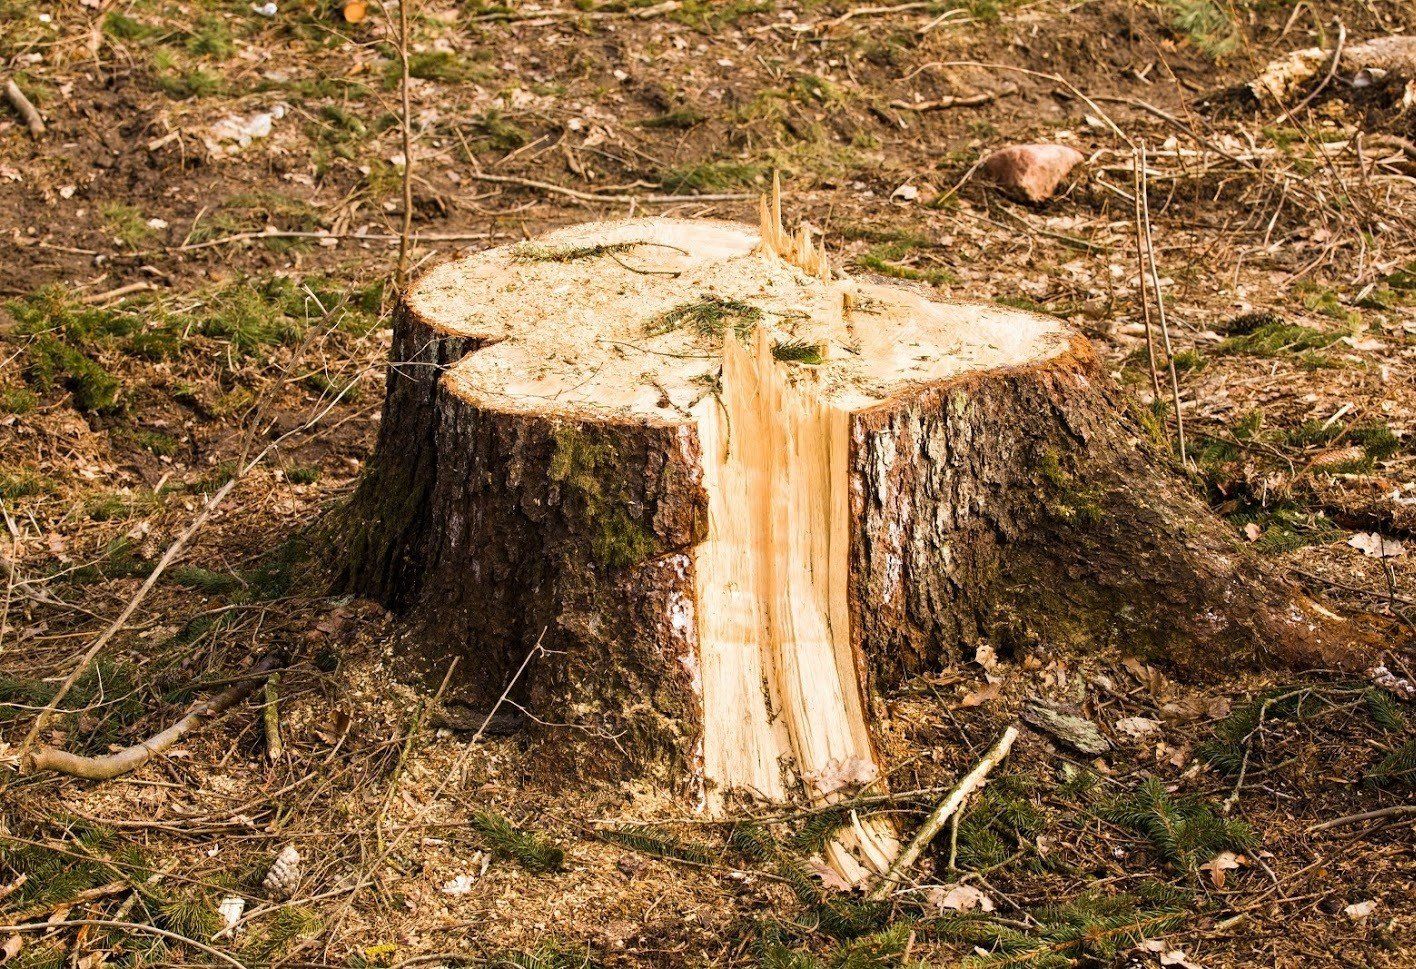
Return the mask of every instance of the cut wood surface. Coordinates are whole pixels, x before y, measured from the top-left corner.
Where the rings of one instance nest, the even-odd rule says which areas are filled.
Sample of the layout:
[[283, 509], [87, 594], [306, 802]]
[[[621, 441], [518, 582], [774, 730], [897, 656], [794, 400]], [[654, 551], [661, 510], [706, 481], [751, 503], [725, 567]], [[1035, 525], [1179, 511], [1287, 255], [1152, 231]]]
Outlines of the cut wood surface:
[[[653, 781], [718, 811], [737, 799], [829, 801], [884, 785], [875, 724], [888, 717], [882, 697], [909, 676], [944, 667], [988, 640], [1005, 649], [1116, 645], [1197, 672], [1236, 662], [1350, 663], [1364, 633], [1267, 573], [1172, 470], [1101, 371], [1087, 343], [1055, 319], [987, 302], [950, 302], [918, 290], [835, 274], [808, 231], [784, 232], [776, 205], [763, 204], [762, 226], [656, 218], [582, 225], [446, 262], [415, 281], [401, 303], [379, 448], [355, 498], [336, 521], [341, 585], [405, 611], [413, 656], [434, 679], [461, 657], [451, 696], [485, 710], [498, 699], [544, 631], [544, 649], [510, 691], [540, 743], [537, 769]], [[832, 864], [855, 881], [887, 870], [898, 848], [886, 824], [856, 825], [832, 847]]]

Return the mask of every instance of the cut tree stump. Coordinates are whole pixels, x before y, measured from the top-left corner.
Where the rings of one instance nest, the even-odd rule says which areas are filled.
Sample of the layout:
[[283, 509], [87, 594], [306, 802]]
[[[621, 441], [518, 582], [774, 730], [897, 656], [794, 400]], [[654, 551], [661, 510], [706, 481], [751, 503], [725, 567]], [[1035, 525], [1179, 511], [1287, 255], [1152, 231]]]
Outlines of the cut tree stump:
[[[657, 218], [579, 225], [528, 242], [460, 257], [431, 270], [409, 288], [397, 313], [386, 406], [376, 453], [354, 499], [337, 517], [339, 585], [403, 611], [413, 653], [436, 681], [460, 658], [450, 696], [486, 711], [508, 690], [537, 744], [532, 769], [646, 782], [699, 797], [712, 810], [736, 798], [828, 800], [883, 784], [870, 726], [887, 715], [882, 696], [911, 675], [947, 666], [988, 640], [1000, 649], [1116, 646], [1187, 670], [1219, 672], [1239, 663], [1350, 664], [1367, 636], [1269, 572], [1194, 495], [1114, 390], [1086, 341], [1055, 319], [990, 303], [947, 302], [910, 288], [834, 274], [806, 231], [790, 237], [764, 200], [762, 226]], [[858, 824], [833, 849], [835, 866], [855, 878], [887, 868], [896, 845], [888, 828]]]

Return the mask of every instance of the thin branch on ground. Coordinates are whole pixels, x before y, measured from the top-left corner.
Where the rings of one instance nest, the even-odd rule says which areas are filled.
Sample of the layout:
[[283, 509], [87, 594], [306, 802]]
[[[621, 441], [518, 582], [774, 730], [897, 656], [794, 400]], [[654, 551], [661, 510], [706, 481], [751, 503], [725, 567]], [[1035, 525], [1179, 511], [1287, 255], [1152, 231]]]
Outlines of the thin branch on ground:
[[930, 814], [909, 844], [903, 849], [867, 895], [868, 899], [878, 901], [887, 897], [902, 881], [905, 875], [932, 841], [975, 790], [979, 788], [993, 768], [1007, 756], [1019, 732], [1017, 727], [1010, 725], [980, 761], [939, 804]]
[[231, 687], [213, 699], [199, 703], [173, 725], [148, 739], [111, 754], [93, 757], [78, 755], [50, 747], [41, 747], [27, 757], [26, 771], [35, 772], [49, 770], [88, 780], [108, 780], [136, 770], [155, 756], [171, 748], [187, 734], [204, 722], [214, 719], [258, 690], [266, 680], [266, 674], [282, 664], [278, 657], [268, 656], [257, 662], [250, 671], [247, 679]]

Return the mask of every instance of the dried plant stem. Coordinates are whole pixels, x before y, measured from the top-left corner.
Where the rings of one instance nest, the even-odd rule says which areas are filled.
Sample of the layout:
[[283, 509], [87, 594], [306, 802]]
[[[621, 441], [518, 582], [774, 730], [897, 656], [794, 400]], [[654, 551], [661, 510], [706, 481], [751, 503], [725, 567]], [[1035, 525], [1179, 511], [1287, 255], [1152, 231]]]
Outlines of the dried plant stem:
[[407, 281], [413, 213], [412, 196], [412, 177], [413, 165], [411, 124], [408, 8], [412, 0], [398, 0], [399, 17], [398, 32], [399, 41], [401, 114], [400, 121], [404, 165], [402, 175], [402, 218], [399, 236], [399, 246], [396, 282], [399, 289], [403, 288]]
[[59, 921], [46, 921], [22, 924], [0, 925], [0, 932], [34, 932], [47, 933], [68, 927], [84, 927], [113, 928], [155, 935], [190, 946], [236, 969], [248, 969], [243, 963], [218, 949], [178, 933], [141, 923], [101, 919], [76, 919]]
[[1169, 333], [1163, 295], [1155, 255], [1148, 201], [1148, 182], [1146, 174], [1147, 154], [1145, 144], [1141, 143], [1137, 150], [1139, 161], [1137, 178], [1139, 182], [1138, 201], [1141, 217], [1141, 234], [1143, 238], [1144, 260], [1148, 264], [1150, 281], [1155, 302], [1156, 316], [1160, 327], [1167, 364], [1176, 423], [1179, 456], [1182, 464], [1187, 463], [1187, 450], [1177, 373], [1174, 360], [1174, 353]]
[[1143, 185], [1142, 180], [1142, 164], [1140, 152], [1136, 150], [1133, 154], [1133, 181], [1138, 293], [1140, 298], [1147, 345], [1149, 370], [1153, 387], [1153, 400], [1157, 402], [1161, 399], [1161, 390], [1150, 306], [1147, 294], [1142, 206]]
[[1006, 757], [1018, 735], [1016, 726], [1009, 726], [976, 766], [946, 796], [930, 814], [909, 844], [903, 849], [867, 896], [869, 900], [880, 901], [887, 897], [901, 881], [905, 874], [914, 864], [929, 844], [963, 805], [970, 795], [980, 787], [992, 769]]

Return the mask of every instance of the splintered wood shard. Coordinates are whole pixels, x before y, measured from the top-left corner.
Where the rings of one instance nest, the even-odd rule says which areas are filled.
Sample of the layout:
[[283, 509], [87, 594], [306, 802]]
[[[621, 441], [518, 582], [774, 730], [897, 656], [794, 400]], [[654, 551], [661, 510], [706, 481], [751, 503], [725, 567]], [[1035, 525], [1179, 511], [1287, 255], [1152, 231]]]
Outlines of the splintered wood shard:
[[[535, 746], [526, 769], [559, 779], [599, 777], [682, 794], [714, 812], [752, 801], [822, 803], [883, 790], [904, 725], [893, 723], [885, 699], [911, 677], [941, 669], [989, 641], [1003, 651], [1119, 646], [1191, 671], [1255, 661], [1345, 663], [1372, 640], [1271, 573], [1213, 517], [1134, 423], [1085, 342], [1055, 319], [994, 304], [939, 300], [926, 291], [834, 275], [808, 232], [786, 233], [777, 192], [761, 202], [761, 226], [654, 218], [584, 225], [445, 262], [410, 286], [399, 307], [379, 445], [355, 497], [332, 522], [339, 585], [400, 609], [407, 622], [406, 658], [437, 683], [458, 656], [452, 696], [484, 710], [503, 697], [524, 711]], [[858, 818], [828, 850], [830, 864], [853, 882], [887, 869], [898, 847], [886, 822]]]

